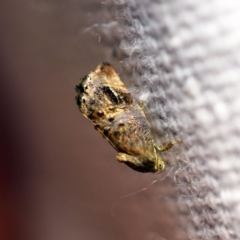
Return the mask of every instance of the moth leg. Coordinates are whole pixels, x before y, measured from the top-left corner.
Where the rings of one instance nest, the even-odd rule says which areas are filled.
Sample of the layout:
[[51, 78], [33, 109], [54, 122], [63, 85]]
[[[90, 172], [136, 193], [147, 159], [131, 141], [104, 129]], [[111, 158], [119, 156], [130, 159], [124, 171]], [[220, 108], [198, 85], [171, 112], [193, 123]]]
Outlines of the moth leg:
[[159, 145], [157, 146], [156, 144], [155, 147], [156, 149], [161, 152], [168, 150], [174, 146], [174, 145], [182, 143], [181, 141], [176, 141], [174, 142], [168, 142], [164, 145], [163, 146]]
[[164, 169], [165, 165], [162, 159], [161, 158], [157, 158], [156, 161], [151, 161], [147, 160], [143, 161], [143, 159], [139, 159], [138, 157], [130, 155], [123, 153], [118, 153], [116, 157], [119, 162], [123, 162], [124, 163], [134, 170], [140, 172], [146, 173], [147, 172], [157, 173], [162, 171]]
[[118, 153], [116, 157], [117, 161], [127, 163], [125, 162], [129, 162], [137, 166], [139, 166], [143, 164], [138, 160], [139, 159], [135, 157], [124, 153]]
[[145, 101], [143, 99], [140, 103], [140, 108], [141, 106], [142, 111], [144, 111], [145, 105]]
[[138, 157], [130, 155], [123, 153], [118, 153], [116, 157], [119, 162], [123, 162], [124, 163], [131, 168], [136, 171], [141, 172], [156, 172], [155, 163], [151, 161], [147, 162], [148, 161], [143, 162], [140, 158], [140, 161]]

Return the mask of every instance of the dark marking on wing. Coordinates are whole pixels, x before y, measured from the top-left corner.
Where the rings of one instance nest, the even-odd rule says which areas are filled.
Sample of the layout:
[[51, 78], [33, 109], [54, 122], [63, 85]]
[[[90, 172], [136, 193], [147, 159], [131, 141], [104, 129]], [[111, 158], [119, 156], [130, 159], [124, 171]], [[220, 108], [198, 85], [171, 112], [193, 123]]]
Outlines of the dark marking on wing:
[[118, 105], [120, 103], [119, 99], [115, 94], [111, 88], [112, 87], [104, 86], [103, 85], [103, 89], [102, 87], [104, 93], [113, 104]]

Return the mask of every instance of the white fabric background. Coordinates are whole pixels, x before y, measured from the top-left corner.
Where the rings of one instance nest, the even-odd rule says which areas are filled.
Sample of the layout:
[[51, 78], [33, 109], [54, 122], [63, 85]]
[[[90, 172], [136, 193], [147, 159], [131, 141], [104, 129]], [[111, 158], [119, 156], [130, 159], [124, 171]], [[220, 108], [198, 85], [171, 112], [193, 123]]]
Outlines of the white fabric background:
[[109, 9], [109, 22], [105, 24], [102, 30], [106, 34], [109, 45], [114, 46], [113, 51], [122, 68], [120, 74], [132, 76], [131, 80], [125, 82], [139, 99], [145, 101], [150, 122], [159, 141], [171, 139], [181, 139], [184, 143], [175, 151], [170, 160], [170, 165], [175, 166], [174, 176], [179, 192], [176, 196], [176, 202], [183, 220], [182, 225], [190, 239], [240, 239], [240, 197], [239, 188], [240, 174], [239, 147], [240, 115], [240, 2], [236, 0], [223, 1], [211, 0], [192, 1], [188, 0], [169, 0], [147, 1], [120, 1], [114, 2]]

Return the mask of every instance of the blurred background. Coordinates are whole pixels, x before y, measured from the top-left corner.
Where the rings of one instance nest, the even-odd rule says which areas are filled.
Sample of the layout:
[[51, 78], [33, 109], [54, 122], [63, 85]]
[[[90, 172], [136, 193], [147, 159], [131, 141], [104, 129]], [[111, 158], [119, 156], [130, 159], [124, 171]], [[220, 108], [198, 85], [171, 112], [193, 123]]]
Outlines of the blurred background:
[[[81, 78], [103, 61], [111, 61], [111, 46], [104, 46], [97, 35], [85, 30], [96, 23], [106, 5], [100, 1], [68, 1], [6, 0], [0, 2], [0, 61], [1, 65], [0, 96], [1, 123], [0, 150], [0, 239], [9, 240], [32, 239], [36, 240], [91, 239], [139, 240], [144, 239], [185, 239], [179, 229], [179, 221], [172, 203], [174, 183], [167, 176], [163, 181], [164, 175], [159, 176], [137, 173], [115, 160], [116, 152], [94, 129], [91, 123], [79, 112], [74, 100], [75, 94], [74, 88]], [[145, 186], [149, 189], [140, 192]], [[130, 193], [129, 197], [121, 198]]]

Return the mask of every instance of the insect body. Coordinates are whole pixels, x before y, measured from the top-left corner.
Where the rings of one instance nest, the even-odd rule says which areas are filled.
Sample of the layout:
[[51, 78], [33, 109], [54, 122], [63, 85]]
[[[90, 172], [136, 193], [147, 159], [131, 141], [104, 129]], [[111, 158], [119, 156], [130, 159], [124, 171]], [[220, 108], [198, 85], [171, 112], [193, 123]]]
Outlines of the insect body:
[[162, 147], [157, 146], [153, 138], [142, 107], [133, 99], [131, 95], [110, 64], [104, 63], [98, 66], [95, 71], [80, 79], [80, 83], [76, 87], [76, 93], [77, 91], [76, 101], [80, 111], [94, 124], [96, 130], [98, 130], [109, 143], [116, 149], [118, 153], [116, 157], [118, 161], [124, 163], [133, 169], [140, 172], [160, 172], [164, 169], [165, 164], [161, 157], [157, 154], [157, 150], [164, 151], [168, 149], [174, 145], [174, 143], [168, 143], [166, 146]]

